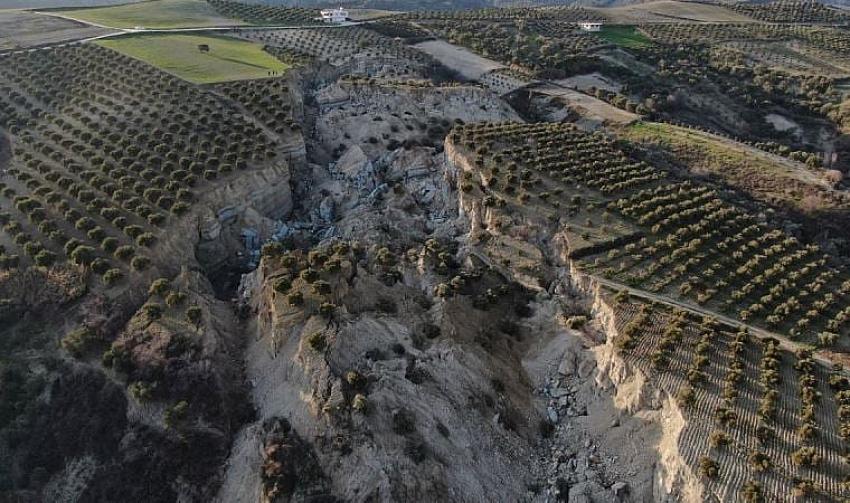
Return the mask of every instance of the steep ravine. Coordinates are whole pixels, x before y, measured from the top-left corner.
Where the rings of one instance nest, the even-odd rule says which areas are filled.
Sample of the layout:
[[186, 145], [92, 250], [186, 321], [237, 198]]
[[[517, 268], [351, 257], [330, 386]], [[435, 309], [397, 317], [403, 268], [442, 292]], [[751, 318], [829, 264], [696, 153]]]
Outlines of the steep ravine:
[[[241, 292], [253, 315], [249, 321], [245, 367], [259, 417], [236, 435], [217, 502], [298, 501], [315, 498], [367, 501], [431, 500], [438, 501], [648, 501], [702, 501], [702, 487], [679, 454], [679, 435], [686, 422], [672, 398], [614, 350], [614, 309], [608, 305], [596, 282], [562, 259], [551, 229], [540, 229], [534, 242], [544, 268], [538, 278], [506, 266], [490, 267], [498, 281], [523, 285], [531, 295], [530, 317], [516, 319], [520, 340], [497, 350], [478, 347], [478, 341], [488, 322], [461, 297], [448, 301], [432, 297], [439, 278], [416, 264], [402, 265], [402, 280], [389, 288], [378, 281], [367, 262], [375, 250], [363, 252], [366, 262], [352, 262], [344, 277], [332, 283], [335, 301], [345, 311], [331, 322], [285, 306], [272, 287], [278, 266], [264, 260], [256, 271], [244, 277]], [[457, 263], [482, 266], [481, 237], [500, 237], [486, 225], [489, 211], [477, 200], [455, 189], [460, 160], [449, 144], [441, 182], [458, 203], [458, 216], [453, 223], [458, 244]], [[269, 494], [261, 472], [272, 455], [271, 446], [282, 446], [305, 465], [304, 472], [293, 475], [291, 492]], [[368, 414], [352, 410], [345, 374], [356, 368], [370, 383]], [[319, 330], [331, 335], [324, 359], [304, 341]], [[408, 411], [416, 418], [413, 433], [398, 433], [395, 422], [400, 411]], [[583, 311], [591, 320], [583, 328], [569, 328], [568, 317]], [[432, 322], [442, 329], [435, 340], [422, 339], [419, 329]], [[391, 198], [369, 211], [379, 215], [394, 204]], [[398, 310], [388, 312], [377, 309], [392, 298]], [[426, 379], [411, 378], [411, 368]]]
[[601, 287], [591, 276], [581, 273], [570, 263], [572, 286], [592, 301], [591, 313], [605, 335], [605, 343], [593, 349], [598, 365], [597, 384], [604, 388], [610, 386], [614, 388], [614, 399], [617, 407], [633, 415], [651, 413], [660, 428], [659, 442], [654, 446], [658, 456], [654, 482], [654, 501], [668, 501], [697, 502], [706, 501], [703, 497], [704, 489], [693, 468], [686, 463], [680, 451], [679, 439], [687, 420], [673, 397], [667, 392], [661, 389], [642, 371], [622, 358], [614, 346], [614, 341], [619, 336], [614, 321], [615, 311], [601, 292]]
[[[704, 489], [692, 466], [687, 465], [680, 452], [679, 437], [687, 421], [682, 411], [669, 393], [661, 389], [641, 370], [621, 357], [613, 344], [618, 335], [615, 322], [616, 312], [602, 292], [602, 287], [593, 277], [579, 270], [575, 262], [569, 258], [565, 241], [548, 225], [530, 221], [522, 223], [526, 232], [530, 227], [546, 237], [537, 239], [549, 247], [540, 249], [540, 255], [552, 264], [551, 271], [543, 271], [538, 278], [529, 278], [525, 272], [513, 278], [531, 287], [541, 282], [549, 292], [569, 292], [590, 316], [597, 333], [594, 341], [585, 348], [596, 362], [595, 385], [604, 394], [609, 395], [617, 409], [628, 415], [645, 419], [659, 430], [655, 441], [643, 445], [652, 445], [656, 461], [651, 494], [644, 493], [639, 501], [672, 501], [697, 502], [704, 501]], [[486, 207], [480, 199], [459, 191], [459, 213], [467, 220], [471, 233], [501, 234], [494, 223], [498, 218], [498, 210]], [[469, 160], [459, 152], [451, 141], [446, 140], [447, 171], [456, 180], [461, 172], [476, 173]], [[513, 276], [514, 271], [510, 267], [501, 269]], [[547, 284], [548, 277], [554, 279]]]

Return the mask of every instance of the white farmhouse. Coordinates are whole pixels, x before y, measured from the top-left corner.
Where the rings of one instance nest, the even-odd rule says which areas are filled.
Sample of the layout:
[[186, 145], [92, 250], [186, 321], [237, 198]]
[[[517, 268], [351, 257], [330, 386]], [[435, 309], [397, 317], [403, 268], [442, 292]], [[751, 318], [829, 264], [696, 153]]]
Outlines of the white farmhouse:
[[325, 9], [321, 10], [321, 16], [323, 21], [327, 23], [341, 23], [346, 21], [348, 17], [348, 11], [340, 7], [336, 9]]
[[600, 22], [580, 22], [579, 27], [584, 31], [593, 32], [597, 32], [601, 31], [602, 23]]

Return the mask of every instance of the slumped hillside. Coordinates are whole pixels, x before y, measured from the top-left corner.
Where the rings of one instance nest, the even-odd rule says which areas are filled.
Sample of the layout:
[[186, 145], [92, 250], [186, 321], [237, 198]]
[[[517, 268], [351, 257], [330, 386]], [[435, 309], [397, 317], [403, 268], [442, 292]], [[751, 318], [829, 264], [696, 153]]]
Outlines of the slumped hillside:
[[849, 498], [850, 376], [846, 370], [850, 313], [850, 195], [845, 177], [850, 167], [850, 68], [846, 12], [819, 3], [788, 1], [726, 5], [667, 0], [615, 7], [449, 2], [348, 4], [350, 21], [323, 23], [317, 5], [219, 0], [152, 0], [106, 7], [1, 11], [0, 20], [0, 502], [510, 502], [551, 503], [841, 502]]

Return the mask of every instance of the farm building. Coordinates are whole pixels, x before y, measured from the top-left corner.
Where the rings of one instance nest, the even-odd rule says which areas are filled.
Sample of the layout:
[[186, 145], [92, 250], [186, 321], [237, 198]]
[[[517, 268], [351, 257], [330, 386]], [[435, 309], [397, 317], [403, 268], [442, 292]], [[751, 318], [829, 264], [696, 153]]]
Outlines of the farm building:
[[327, 23], [341, 23], [346, 21], [348, 17], [348, 11], [340, 7], [336, 9], [325, 9], [321, 10], [321, 16], [323, 21]]
[[602, 24], [601, 22], [580, 22], [579, 27], [584, 31], [594, 32], [598, 32], [601, 30]]

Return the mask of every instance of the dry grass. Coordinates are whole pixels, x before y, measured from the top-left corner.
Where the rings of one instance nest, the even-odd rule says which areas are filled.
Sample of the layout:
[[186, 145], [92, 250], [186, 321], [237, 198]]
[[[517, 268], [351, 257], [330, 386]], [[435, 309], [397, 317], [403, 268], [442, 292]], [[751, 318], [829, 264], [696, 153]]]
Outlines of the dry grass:
[[833, 190], [823, 177], [822, 170], [808, 168], [804, 165], [754, 148], [744, 144], [699, 131], [666, 124], [640, 122], [622, 130], [623, 137], [635, 142], [658, 147], [674, 154], [675, 158], [693, 173], [712, 175], [746, 192], [756, 198], [767, 202], [791, 207], [807, 213], [814, 211], [844, 209], [850, 208], [850, 198], [844, 193]]

